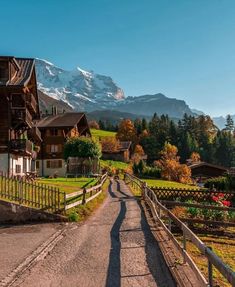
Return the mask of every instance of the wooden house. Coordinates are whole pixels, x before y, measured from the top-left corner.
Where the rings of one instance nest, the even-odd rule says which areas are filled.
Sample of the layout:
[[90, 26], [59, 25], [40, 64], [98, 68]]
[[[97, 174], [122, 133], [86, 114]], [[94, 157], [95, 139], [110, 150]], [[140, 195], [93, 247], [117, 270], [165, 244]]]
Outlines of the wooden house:
[[20, 58], [0, 56], [0, 172], [7, 173], [10, 175], [17, 175], [22, 176], [26, 173], [32, 170], [33, 161], [36, 156], [36, 147], [40, 145], [41, 139], [39, 130], [34, 126], [34, 122], [40, 118], [39, 107], [34, 59], [26, 58]]
[[41, 147], [36, 164], [36, 168], [40, 176], [66, 176], [66, 163], [64, 159], [64, 145], [67, 139], [71, 137], [80, 136], [91, 136], [88, 124], [86, 117], [84, 113], [78, 113], [72, 112], [70, 113], [54, 114], [46, 116], [37, 123], [37, 127], [38, 127], [41, 133], [42, 139]]
[[205, 162], [198, 162], [190, 164], [189, 163], [190, 170], [191, 168], [192, 177], [195, 178], [199, 178], [203, 179], [217, 177], [222, 176], [229, 171], [228, 170], [228, 169], [224, 167], [207, 163]]
[[102, 152], [102, 158], [106, 160], [112, 160], [125, 162], [129, 162], [130, 160], [130, 155], [131, 141], [122, 141], [124, 142], [119, 142], [119, 145], [116, 151], [113, 151], [105, 150], [103, 147]]

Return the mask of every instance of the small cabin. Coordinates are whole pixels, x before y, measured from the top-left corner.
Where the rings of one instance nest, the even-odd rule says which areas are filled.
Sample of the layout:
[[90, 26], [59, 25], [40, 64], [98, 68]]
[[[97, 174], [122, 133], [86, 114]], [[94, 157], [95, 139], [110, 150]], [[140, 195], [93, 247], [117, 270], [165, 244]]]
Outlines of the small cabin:
[[121, 141], [123, 142], [119, 142], [119, 145], [116, 151], [110, 151], [102, 149], [102, 158], [105, 160], [110, 160], [126, 162], [126, 163], [130, 161], [130, 157], [131, 151], [130, 153], [131, 145], [131, 141]]
[[228, 169], [224, 167], [207, 163], [205, 162], [197, 162], [189, 165], [191, 172], [193, 178], [210, 178], [217, 177], [225, 175], [228, 171]]

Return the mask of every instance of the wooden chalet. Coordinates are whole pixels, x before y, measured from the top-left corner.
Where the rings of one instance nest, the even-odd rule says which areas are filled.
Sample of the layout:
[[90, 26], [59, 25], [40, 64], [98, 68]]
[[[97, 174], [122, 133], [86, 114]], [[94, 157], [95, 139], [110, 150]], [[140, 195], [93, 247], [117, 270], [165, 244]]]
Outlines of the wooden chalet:
[[34, 122], [40, 118], [35, 67], [34, 59], [28, 58], [20, 58], [0, 56], [0, 172], [7, 173], [10, 175], [18, 175], [22, 176], [33, 169], [33, 161], [36, 156], [37, 146], [40, 146], [41, 140], [40, 131], [34, 126]]
[[119, 142], [119, 146], [117, 150], [115, 151], [110, 151], [103, 149], [102, 150], [102, 158], [106, 160], [114, 160], [118, 161], [129, 162], [130, 160], [130, 155], [131, 141], [122, 141], [124, 142]]
[[205, 162], [198, 162], [190, 164], [189, 163], [190, 170], [191, 168], [192, 177], [195, 178], [210, 178], [222, 176], [229, 171], [228, 170], [228, 169], [224, 167], [207, 163]]
[[72, 112], [70, 113], [54, 114], [46, 116], [37, 123], [37, 127], [38, 127], [41, 133], [42, 139], [41, 147], [36, 164], [36, 168], [40, 176], [66, 176], [66, 163], [64, 159], [64, 145], [67, 139], [71, 137], [80, 136], [91, 136], [91, 135], [86, 117], [84, 113], [78, 113]]

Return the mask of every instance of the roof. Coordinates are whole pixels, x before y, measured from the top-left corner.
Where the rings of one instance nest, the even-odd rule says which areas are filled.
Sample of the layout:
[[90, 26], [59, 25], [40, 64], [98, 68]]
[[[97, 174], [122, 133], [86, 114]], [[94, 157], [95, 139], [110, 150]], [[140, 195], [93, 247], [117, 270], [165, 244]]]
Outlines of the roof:
[[119, 144], [118, 149], [114, 151], [106, 150], [102, 149], [103, 154], [104, 153], [108, 153], [111, 154], [118, 153], [128, 150], [129, 150], [132, 142], [130, 141], [124, 141], [126, 142], [122, 141], [124, 142], [119, 142]]
[[8, 81], [6, 85], [9, 86], [24, 86], [27, 84], [31, 77], [34, 67], [35, 63], [33, 58], [21, 58], [7, 57], [3, 57], [1, 56], [0, 58], [5, 58], [12, 63], [13, 63], [17, 66], [17, 70], [16, 75]]
[[52, 115], [45, 117], [39, 121], [36, 125], [39, 128], [58, 127], [74, 127], [81, 119], [85, 114], [83, 113], [78, 113], [73, 112], [69, 113], [64, 113], [62, 114]]
[[203, 162], [196, 162], [198, 163], [194, 163], [188, 166], [192, 169], [204, 166], [207, 166], [212, 168], [219, 169], [225, 171], [227, 171], [227, 168], [222, 166], [214, 165], [209, 163]]
[[119, 151], [124, 150], [129, 150], [131, 145], [131, 141], [122, 141], [120, 142], [119, 143]]

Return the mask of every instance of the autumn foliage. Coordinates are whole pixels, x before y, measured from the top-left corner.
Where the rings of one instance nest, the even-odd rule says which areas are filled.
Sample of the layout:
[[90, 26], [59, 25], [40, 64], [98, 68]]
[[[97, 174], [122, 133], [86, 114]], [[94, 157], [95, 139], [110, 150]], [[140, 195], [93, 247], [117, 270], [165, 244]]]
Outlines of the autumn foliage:
[[116, 152], [118, 149], [120, 145], [119, 141], [114, 137], [104, 137], [103, 139], [102, 137], [101, 143], [102, 147], [102, 151], [109, 152]]
[[161, 152], [161, 159], [155, 162], [156, 166], [160, 168], [161, 170], [161, 177], [167, 180], [175, 181], [183, 183], [190, 183], [191, 181], [191, 170], [188, 166], [184, 164], [180, 164], [179, 160], [178, 151], [177, 147], [168, 143], [164, 143], [166, 144]]
[[200, 162], [201, 161], [200, 154], [196, 152], [193, 152], [190, 157], [191, 162], [193, 163]]
[[117, 134], [116, 135], [117, 139], [121, 141], [130, 141], [135, 142], [137, 138], [136, 130], [133, 123], [130, 119], [125, 119], [121, 121], [119, 125]]

